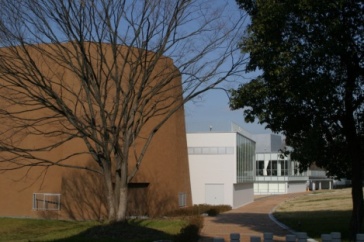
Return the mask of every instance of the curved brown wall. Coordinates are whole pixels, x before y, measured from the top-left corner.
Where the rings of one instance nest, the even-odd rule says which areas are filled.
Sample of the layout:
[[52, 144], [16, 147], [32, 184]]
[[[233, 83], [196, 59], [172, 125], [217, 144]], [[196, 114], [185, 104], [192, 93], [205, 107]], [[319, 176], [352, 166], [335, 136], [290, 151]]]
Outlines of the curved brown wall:
[[[88, 173], [84, 171], [53, 166], [47, 169], [39, 167], [25, 168], [0, 173], [0, 216], [23, 217], [39, 217], [69, 219], [104, 219], [106, 215], [105, 198], [103, 192], [102, 177]], [[156, 134], [147, 151], [139, 171], [132, 181], [132, 185], [129, 202], [129, 215], [140, 215], [157, 216], [169, 210], [178, 208], [178, 195], [181, 191], [187, 195], [187, 206], [192, 204], [188, 162], [184, 115], [183, 106], [168, 119]], [[32, 210], [32, 193], [60, 193], [62, 206], [60, 211], [49, 211], [45, 212]], [[85, 151], [87, 147], [80, 141], [75, 140], [42, 155], [50, 159], [64, 157], [74, 151]], [[69, 162], [73, 162], [88, 165], [92, 157], [84, 155], [77, 158], [70, 159]], [[23, 142], [31, 146], [38, 143], [47, 143], [47, 138], [34, 140], [30, 137]], [[141, 203], [147, 207], [139, 214], [134, 205]], [[157, 116], [146, 129], [154, 124], [160, 120]], [[181, 86], [180, 77], [175, 79], [175, 85]], [[11, 124], [7, 124], [5, 129], [11, 129]], [[181, 91], [177, 91], [179, 92], [172, 95], [181, 95]], [[63, 75], [68, 75], [66, 70]], [[170, 90], [176, 92], [175, 88]], [[169, 60], [170, 65], [174, 64]], [[61, 69], [58, 65], [56, 69]], [[7, 165], [2, 163], [2, 167]], [[144, 194], [141, 198], [139, 194]], [[48, 62], [47, 66], [52, 65]]]

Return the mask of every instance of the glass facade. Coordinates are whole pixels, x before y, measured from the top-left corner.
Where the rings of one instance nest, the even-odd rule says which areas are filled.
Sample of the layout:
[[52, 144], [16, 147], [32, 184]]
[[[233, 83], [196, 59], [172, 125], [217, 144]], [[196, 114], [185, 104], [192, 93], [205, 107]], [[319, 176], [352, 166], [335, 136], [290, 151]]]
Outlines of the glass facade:
[[249, 139], [238, 133], [237, 134], [237, 150], [236, 148], [237, 161], [236, 166], [237, 164], [237, 183], [249, 182], [253, 182], [254, 180], [254, 174], [255, 152], [255, 142]]
[[288, 161], [286, 160], [270, 160], [266, 161], [262, 160], [257, 160], [256, 163], [256, 176], [288, 176]]
[[256, 159], [256, 175], [257, 177], [262, 176], [271, 176], [275, 177], [284, 176], [300, 176], [305, 175], [304, 173], [300, 173], [298, 167], [299, 166], [298, 162], [289, 160], [289, 157], [283, 157], [278, 153], [268, 153], [264, 154], [257, 154]]

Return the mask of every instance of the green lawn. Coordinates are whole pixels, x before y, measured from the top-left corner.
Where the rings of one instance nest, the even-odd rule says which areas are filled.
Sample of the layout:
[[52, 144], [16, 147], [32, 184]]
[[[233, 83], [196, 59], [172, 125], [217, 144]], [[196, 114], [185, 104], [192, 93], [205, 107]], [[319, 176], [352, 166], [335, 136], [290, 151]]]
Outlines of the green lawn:
[[[172, 239], [174, 235], [178, 234], [182, 228], [186, 226], [187, 222], [181, 219], [173, 219], [131, 220], [126, 223], [121, 223], [109, 225], [91, 221], [84, 222], [48, 220], [22, 219], [0, 218], [0, 241], [56, 241], [60, 242], [73, 241], [99, 241], [140, 242], [149, 242], [160, 239]], [[335, 190], [325, 190], [313, 192], [286, 201], [278, 206], [273, 215], [280, 221], [296, 231], [300, 231], [307, 232], [310, 237], [319, 240], [322, 233], [341, 232], [344, 241], [348, 240], [349, 222], [352, 208], [351, 201], [351, 193], [350, 189], [339, 189]]]
[[351, 189], [346, 189], [326, 190], [316, 191], [287, 201], [279, 205], [273, 214], [276, 219], [298, 232], [307, 232], [310, 237], [319, 240], [322, 233], [341, 232], [343, 240], [349, 240], [349, 223], [351, 215], [352, 204], [351, 203]]
[[171, 239], [173, 235], [177, 234], [181, 228], [186, 225], [186, 221], [175, 219], [143, 220], [132, 220], [127, 223], [121, 223], [109, 225], [91, 221], [84, 222], [70, 221], [44, 220], [28, 219], [0, 218], [0, 241], [86, 241], [106, 241], [135, 242], [147, 242], [159, 239]]

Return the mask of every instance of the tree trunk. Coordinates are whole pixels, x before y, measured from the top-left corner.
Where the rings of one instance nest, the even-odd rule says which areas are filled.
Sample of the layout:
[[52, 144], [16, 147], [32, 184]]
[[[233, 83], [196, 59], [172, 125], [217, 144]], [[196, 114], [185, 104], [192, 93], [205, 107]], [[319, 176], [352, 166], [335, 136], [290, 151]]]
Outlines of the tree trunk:
[[[125, 221], [126, 219], [127, 206], [128, 198], [128, 180], [127, 182], [128, 174], [128, 160], [126, 155], [128, 155], [128, 147], [127, 147], [125, 152], [123, 153], [125, 154], [123, 158], [117, 161], [117, 167], [115, 175], [116, 177], [117, 185], [115, 188], [115, 196], [117, 196], [116, 202], [115, 205], [117, 209], [115, 214], [116, 218], [116, 221], [121, 222]], [[121, 158], [120, 156], [117, 157]]]
[[[356, 80], [361, 76], [357, 75], [360, 74], [359, 61], [352, 58], [356, 56], [355, 51], [349, 49], [349, 52], [345, 53], [341, 56], [342, 62], [346, 66], [347, 76], [347, 81], [345, 84], [345, 94], [344, 98], [345, 104], [345, 117], [343, 121], [343, 125], [348, 147], [347, 149], [348, 153], [348, 158], [351, 162], [351, 168], [352, 176], [351, 174], [352, 186], [352, 201], [353, 207], [350, 225], [350, 241], [356, 241], [356, 234], [360, 232], [362, 228], [363, 216], [363, 186], [362, 169], [363, 165], [362, 139], [360, 134], [357, 129], [355, 101]], [[351, 40], [350, 36], [345, 36], [349, 40], [346, 40], [349, 44]]]
[[128, 196], [128, 187], [126, 186], [127, 187], [122, 187], [120, 188], [119, 201], [118, 208], [116, 216], [116, 221], [124, 221], [126, 220], [126, 216]]
[[106, 166], [104, 166], [104, 180], [106, 187], [107, 204], [108, 208], [107, 207], [108, 213], [108, 222], [111, 223], [115, 221], [116, 219], [116, 214], [115, 197], [114, 193], [113, 184], [111, 177], [110, 169], [106, 168]]
[[[355, 242], [356, 238], [356, 234], [360, 232], [362, 227], [363, 217], [363, 200], [362, 177], [362, 166], [361, 157], [353, 157], [357, 159], [353, 159], [352, 164], [352, 201], [353, 207], [350, 228], [350, 240]], [[356, 154], [360, 152], [356, 151]]]
[[110, 223], [114, 222], [116, 218], [115, 217], [115, 211], [114, 200], [113, 202], [114, 198], [108, 191], [107, 199], [108, 209], [108, 222]]
[[[353, 115], [352, 116], [353, 111], [351, 111], [351, 114], [348, 114], [344, 123], [346, 126], [344, 125], [347, 142], [348, 159], [351, 161], [351, 169], [352, 173], [351, 177], [352, 185], [352, 202], [353, 206], [351, 219], [350, 226], [350, 240], [355, 242], [356, 238], [356, 234], [360, 232], [362, 227], [363, 215], [363, 208], [362, 171], [362, 150], [361, 139], [357, 133]], [[351, 110], [348, 107], [347, 110]]]
[[120, 189], [116, 190], [114, 188], [112, 184], [112, 182], [108, 183], [107, 184], [108, 189], [107, 193], [108, 215], [108, 222], [111, 223], [118, 222], [122, 222], [126, 220], [127, 203], [128, 199], [128, 189], [127, 184], [126, 182], [120, 185]]

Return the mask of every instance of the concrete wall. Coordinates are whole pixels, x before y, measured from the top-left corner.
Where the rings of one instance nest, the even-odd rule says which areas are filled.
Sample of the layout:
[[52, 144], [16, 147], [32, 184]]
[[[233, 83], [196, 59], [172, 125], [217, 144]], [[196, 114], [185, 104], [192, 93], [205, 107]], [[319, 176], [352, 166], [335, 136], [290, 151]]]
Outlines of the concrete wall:
[[234, 184], [233, 204], [232, 208], [237, 208], [252, 202], [254, 199], [254, 194], [253, 183], [243, 183], [241, 184]]
[[278, 152], [280, 148], [281, 150], [282, 148], [282, 143], [281, 136], [273, 134], [256, 134], [251, 136], [254, 141], [256, 141], [256, 152], [259, 153], [271, 153]]
[[305, 192], [307, 188], [307, 181], [298, 181], [296, 182], [289, 182], [288, 189], [288, 193], [294, 193], [301, 192]]
[[[189, 152], [189, 161], [192, 196], [193, 204], [198, 204], [211, 203], [212, 196], [216, 195], [216, 200], [221, 201], [219, 197], [221, 192], [223, 195], [223, 203], [234, 207], [238, 207], [253, 201], [253, 183], [242, 183], [236, 184], [236, 133], [189, 133], [187, 136], [187, 141]], [[230, 151], [224, 154], [221, 152], [214, 153], [214, 150], [209, 154], [197, 154], [193, 149], [204, 148], [213, 150], [226, 148]]]
[[236, 133], [194, 133], [192, 134], [187, 134], [187, 144], [189, 149], [192, 147], [230, 147], [234, 150], [232, 154], [189, 154], [189, 165], [191, 185], [192, 195], [192, 200], [193, 204], [202, 204], [206, 203], [206, 185], [217, 184], [224, 184], [224, 204], [233, 205], [233, 185], [236, 181]]

